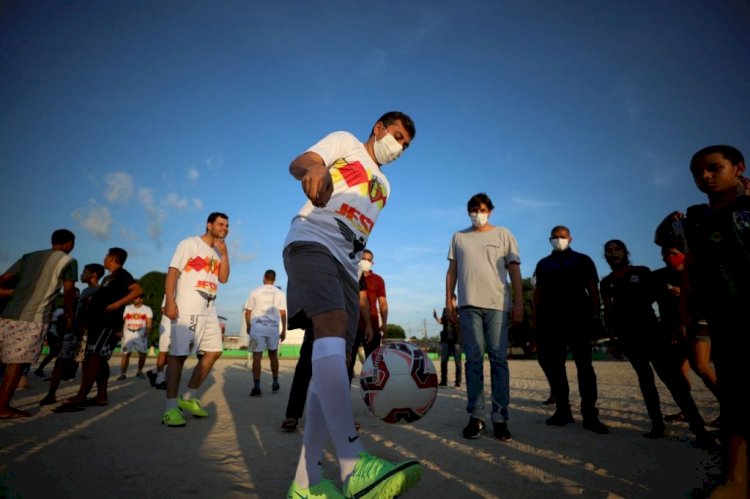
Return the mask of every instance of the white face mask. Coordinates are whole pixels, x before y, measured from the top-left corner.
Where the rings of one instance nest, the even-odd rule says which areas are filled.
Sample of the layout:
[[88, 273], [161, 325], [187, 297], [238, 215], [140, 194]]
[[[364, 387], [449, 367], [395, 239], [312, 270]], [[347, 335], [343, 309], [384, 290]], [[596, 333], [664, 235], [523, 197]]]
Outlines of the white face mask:
[[563, 251], [568, 248], [569, 244], [569, 239], [565, 238], [551, 238], [550, 243], [552, 247], [555, 251]]
[[367, 260], [360, 260], [359, 265], [360, 269], [364, 272], [367, 272], [371, 270], [372, 266], [372, 262]]
[[389, 133], [387, 133], [383, 138], [376, 140], [373, 146], [376, 160], [382, 166], [395, 160], [403, 153], [403, 146]]
[[471, 213], [469, 215], [471, 220], [474, 227], [480, 228], [487, 224], [489, 215], [488, 213], [469, 212]]

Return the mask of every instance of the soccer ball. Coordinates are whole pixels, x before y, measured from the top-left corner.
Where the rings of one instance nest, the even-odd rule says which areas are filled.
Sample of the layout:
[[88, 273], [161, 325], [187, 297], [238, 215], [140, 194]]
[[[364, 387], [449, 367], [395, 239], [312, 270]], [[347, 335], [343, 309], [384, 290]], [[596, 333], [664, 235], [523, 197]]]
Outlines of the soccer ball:
[[438, 379], [434, 365], [425, 352], [414, 345], [404, 342], [396, 342], [380, 346], [367, 357], [362, 367], [360, 377], [360, 388], [365, 403], [372, 414], [386, 423], [413, 422], [424, 416], [430, 409], [435, 401], [438, 389]]

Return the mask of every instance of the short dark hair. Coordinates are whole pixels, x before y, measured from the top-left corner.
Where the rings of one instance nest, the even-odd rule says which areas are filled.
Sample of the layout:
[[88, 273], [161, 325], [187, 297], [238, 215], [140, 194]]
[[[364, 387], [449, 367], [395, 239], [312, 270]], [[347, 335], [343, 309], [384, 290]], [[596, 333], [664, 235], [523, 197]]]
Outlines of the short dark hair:
[[734, 165], [745, 162], [743, 154], [739, 150], [732, 146], [726, 145], [714, 145], [705, 147], [694, 154], [690, 162], [690, 167], [692, 168], [697, 160], [711, 154], [718, 153]]
[[625, 254], [625, 263], [630, 266], [630, 254], [628, 249], [625, 243], [622, 241], [618, 239], [611, 239], [604, 244], [605, 251], [606, 253], [606, 247], [611, 244], [614, 244], [621, 247], [624, 250]]
[[105, 269], [102, 264], [95, 263], [91, 263], [86, 265], [85, 265], [84, 269], [87, 270], [92, 273], [96, 274], [98, 278], [100, 278], [104, 275], [105, 271]]
[[221, 212], [213, 212], [209, 214], [206, 224], [207, 223], [211, 223], [215, 222], [216, 219], [220, 217], [225, 219], [228, 220], [229, 218], [227, 215]]
[[471, 212], [472, 208], [479, 208], [482, 203], [490, 210], [494, 210], [494, 206], [489, 196], [485, 193], [478, 193], [470, 198], [467, 204], [467, 211]]
[[363, 255], [365, 253], [369, 253], [373, 258], [374, 260], [374, 254], [371, 250], [367, 249], [364, 249], [363, 251]]
[[51, 238], [51, 244], [54, 245], [64, 244], [68, 242], [75, 242], [75, 236], [73, 232], [67, 229], [58, 229], [53, 232]]
[[128, 254], [126, 250], [118, 247], [113, 247], [108, 250], [108, 255], [113, 257], [118, 264], [122, 265], [126, 262]]
[[276, 273], [274, 270], [270, 269], [265, 271], [264, 275], [264, 279], [273, 282], [275, 282], [276, 277]]
[[397, 121], [400, 121], [403, 126], [409, 134], [411, 139], [413, 140], [415, 136], [416, 132], [415, 126], [413, 120], [409, 116], [404, 113], [397, 111], [392, 111], [386, 113], [380, 117], [377, 121], [383, 123], [386, 127], [392, 124]]
[[563, 230], [570, 234], [571, 232], [569, 228], [563, 225], [558, 225], [554, 227], [553, 227], [550, 233], [550, 236], [553, 237], [555, 232], [559, 230]]

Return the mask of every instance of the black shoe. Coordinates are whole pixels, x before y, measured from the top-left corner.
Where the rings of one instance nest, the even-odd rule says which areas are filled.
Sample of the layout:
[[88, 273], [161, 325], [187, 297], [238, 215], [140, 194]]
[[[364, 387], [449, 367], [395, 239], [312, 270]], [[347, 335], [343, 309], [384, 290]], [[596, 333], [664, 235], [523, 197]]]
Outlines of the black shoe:
[[471, 417], [469, 422], [467, 426], [463, 430], [463, 437], [470, 439], [474, 439], [479, 438], [481, 432], [485, 427], [485, 422], [479, 419]]
[[556, 404], [556, 399], [552, 396], [550, 395], [548, 399], [543, 402], [543, 405], [552, 405]]
[[257, 397], [261, 396], [261, 389], [256, 387], [257, 388], [253, 388], [250, 394], [251, 397]]
[[280, 388], [279, 382], [278, 381], [274, 381], [272, 385], [272, 390], [273, 392], [277, 392]]
[[643, 437], [650, 439], [658, 439], [663, 438], [666, 434], [666, 429], [662, 427], [657, 427], [659, 428], [653, 428], [648, 432], [644, 434], [643, 433]]
[[696, 435], [696, 438], [692, 444], [693, 447], [705, 450], [717, 450], [721, 447], [718, 441], [711, 432], [705, 431], [707, 432], [701, 432]]
[[549, 418], [544, 422], [548, 425], [555, 426], [564, 426], [568, 424], [574, 423], [575, 421], [570, 411], [560, 411], [558, 410]]
[[167, 390], [167, 385], [165, 381], [163, 381], [163, 382], [155, 384], [155, 389], [160, 390]]
[[708, 422], [708, 426], [715, 428], [720, 428], [720, 417], [717, 417], [716, 419], [709, 423]]
[[53, 404], [57, 403], [56, 397], [48, 395], [42, 399], [39, 403], [40, 406], [44, 406]]
[[43, 369], [38, 368], [32, 372], [37, 376], [43, 378], [45, 378], [45, 374], [43, 370]]
[[149, 380], [149, 382], [152, 387], [156, 387], [156, 383], [157, 373], [154, 372], [150, 370], [146, 374]]
[[500, 423], [493, 423], [493, 432], [495, 437], [504, 442], [509, 442], [513, 440], [510, 431], [509, 433], [507, 422]]
[[679, 413], [664, 416], [664, 421], [671, 422], [681, 422], [686, 420], [686, 419], [682, 411], [678, 412]]
[[598, 434], [609, 434], [609, 428], [600, 421], [597, 416], [592, 418], [584, 419], [583, 424], [583, 428]]
[[461, 383], [460, 381], [456, 381], [455, 386], [456, 388], [460, 388], [461, 387]]
[[447, 382], [444, 380], [442, 381], [440, 381], [438, 386], [443, 386], [443, 387], [447, 386]]

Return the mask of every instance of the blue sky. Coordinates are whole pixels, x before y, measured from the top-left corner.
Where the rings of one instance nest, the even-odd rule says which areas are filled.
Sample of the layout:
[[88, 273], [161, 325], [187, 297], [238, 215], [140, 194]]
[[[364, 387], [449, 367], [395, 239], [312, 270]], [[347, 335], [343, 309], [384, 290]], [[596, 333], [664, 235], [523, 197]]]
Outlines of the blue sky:
[[383, 168], [393, 191], [368, 244], [375, 254], [374, 270], [386, 279], [391, 322], [402, 325], [410, 335], [438, 334], [430, 312], [443, 304], [447, 249], [452, 233], [469, 225], [465, 207], [469, 196], [484, 190], [497, 205], [490, 222], [509, 228], [519, 240], [524, 278], [531, 275], [537, 261], [549, 253], [548, 232], [557, 223], [571, 227], [574, 248], [592, 256], [602, 276], [609, 272], [601, 252], [605, 240], [618, 237], [629, 245], [633, 262], [657, 269], [662, 263], [652, 237], [655, 226], [666, 213], [704, 200], [689, 178], [688, 161], [695, 150], [714, 143], [730, 143], [750, 156], [750, 6], [744, 1], [673, 0], [620, 2], [612, 0], [500, 2], [435, 0], [394, 2], [320, 1], [98, 1], [3, 2], [0, 10], [0, 163], [4, 179], [0, 188], [4, 207], [0, 266], [4, 270], [23, 253], [47, 247], [52, 230], [66, 226], [78, 235], [74, 254], [80, 264], [101, 261], [109, 246], [122, 246], [131, 253], [126, 266], [137, 278], [152, 270], [166, 271], [173, 250], [181, 238], [202, 234], [207, 213], [221, 210], [230, 216], [231, 281], [219, 289], [218, 311], [229, 319], [229, 332], [238, 332], [243, 302], [266, 268], [277, 268], [283, 288], [287, 287], [280, 253], [290, 220], [305, 200], [299, 184], [288, 174], [289, 161], [329, 132], [346, 129], [364, 140], [378, 116], [389, 110], [402, 110], [414, 118], [418, 131], [410, 149], [396, 162]]

